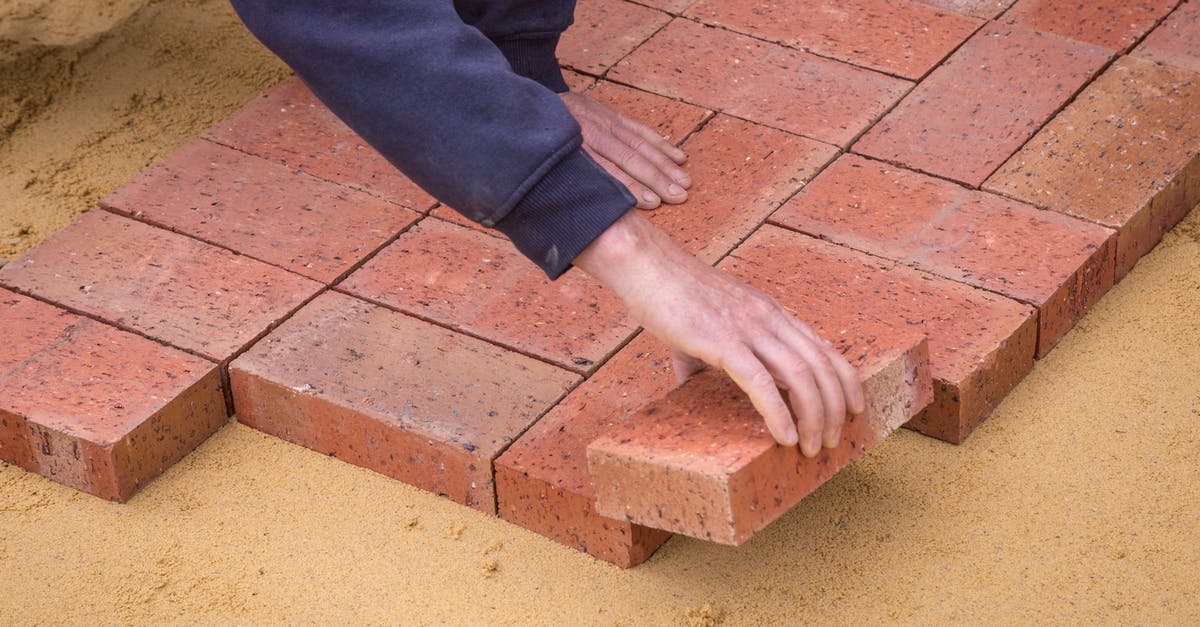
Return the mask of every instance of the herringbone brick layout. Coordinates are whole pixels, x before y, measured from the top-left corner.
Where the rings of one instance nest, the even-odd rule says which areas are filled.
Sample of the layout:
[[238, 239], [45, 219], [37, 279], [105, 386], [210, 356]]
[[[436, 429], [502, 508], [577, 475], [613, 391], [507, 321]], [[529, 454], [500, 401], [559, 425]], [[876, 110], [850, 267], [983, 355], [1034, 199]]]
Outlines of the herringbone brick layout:
[[297, 79], [287, 80], [118, 189], [90, 213], [0, 269], [0, 459], [103, 498], [124, 501], [234, 416], [244, 424], [445, 496], [626, 568], [646, 560], [673, 532], [740, 544], [902, 424], [945, 441], [960, 443], [1055, 344], [1200, 198], [1200, 0], [1100, 0], [1084, 3], [1029, 0], [846, 0], [797, 4], [775, 0], [580, 0], [576, 22], [559, 47], [570, 85], [661, 131], [688, 151], [694, 188], [686, 205], [660, 207], [648, 216], [699, 257], [763, 289], [831, 339], [860, 369], [869, 392], [869, 410], [844, 428], [842, 444], [810, 460], [774, 443], [742, 393], [719, 371], [706, 371], [676, 387], [667, 348], [629, 321], [620, 302], [578, 270], [552, 283], [496, 234], [463, 219], [412, 184], [329, 113]]

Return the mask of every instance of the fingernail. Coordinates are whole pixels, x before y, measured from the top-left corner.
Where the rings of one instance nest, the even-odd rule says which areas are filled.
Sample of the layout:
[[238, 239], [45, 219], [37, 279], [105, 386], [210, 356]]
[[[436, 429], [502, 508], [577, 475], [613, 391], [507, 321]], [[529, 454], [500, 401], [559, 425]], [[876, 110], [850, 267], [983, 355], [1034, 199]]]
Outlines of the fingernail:
[[812, 453], [806, 455], [810, 457], [815, 457], [819, 453], [822, 448], [821, 436], [818, 434], [812, 438], [809, 442], [809, 449]]
[[684, 194], [684, 189], [676, 184], [673, 183], [668, 186], [668, 193], [673, 196], [679, 196]]
[[799, 441], [798, 433], [794, 428], [790, 428], [785, 435], [788, 445], [793, 446], [797, 445]]
[[685, 175], [676, 180], [680, 185], [686, 188], [690, 187], [692, 184], [692, 179], [688, 176]]
[[648, 191], [643, 193], [642, 197], [645, 202], [652, 204], [657, 204], [660, 200], [658, 196], [652, 192]]

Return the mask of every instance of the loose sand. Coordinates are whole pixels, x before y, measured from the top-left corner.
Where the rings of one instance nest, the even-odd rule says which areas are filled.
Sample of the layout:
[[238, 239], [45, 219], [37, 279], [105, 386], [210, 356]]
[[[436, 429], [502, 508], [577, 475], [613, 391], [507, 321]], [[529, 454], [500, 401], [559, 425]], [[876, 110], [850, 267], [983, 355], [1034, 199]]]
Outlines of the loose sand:
[[[734, 549], [676, 537], [645, 565], [625, 572], [493, 518], [232, 423], [125, 505], [109, 504], [0, 463], [0, 623], [165, 622], [358, 622], [735, 624], [880, 621], [1200, 623], [1200, 211], [1195, 211], [1077, 326], [963, 446], [955, 447], [904, 431], [842, 473], [748, 545]], [[59, 228], [156, 158], [192, 137], [284, 75], [286, 70], [245, 34], [224, 2], [53, 0], [0, 0], [0, 257], [9, 258]]]

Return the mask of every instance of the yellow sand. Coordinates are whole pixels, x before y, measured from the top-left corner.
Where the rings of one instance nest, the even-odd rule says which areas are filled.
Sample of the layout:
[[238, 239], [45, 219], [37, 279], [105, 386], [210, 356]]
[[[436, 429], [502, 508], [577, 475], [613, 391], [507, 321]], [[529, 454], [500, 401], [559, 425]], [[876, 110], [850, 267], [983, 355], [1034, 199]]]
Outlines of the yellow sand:
[[[1200, 623], [1200, 211], [1195, 211], [1073, 330], [964, 446], [955, 447], [904, 431], [841, 474], [746, 546], [734, 549], [676, 537], [644, 566], [624, 572], [498, 520], [232, 423], [125, 505], [109, 504], [0, 463], [0, 623], [169, 622], [231, 623], [364, 622], [710, 624], [911, 622], [1043, 622]], [[105, 193], [285, 75], [283, 67], [242, 32], [224, 2], [170, 2], [67, 0], [0, 0], [0, 256], [10, 257], [65, 224]]]

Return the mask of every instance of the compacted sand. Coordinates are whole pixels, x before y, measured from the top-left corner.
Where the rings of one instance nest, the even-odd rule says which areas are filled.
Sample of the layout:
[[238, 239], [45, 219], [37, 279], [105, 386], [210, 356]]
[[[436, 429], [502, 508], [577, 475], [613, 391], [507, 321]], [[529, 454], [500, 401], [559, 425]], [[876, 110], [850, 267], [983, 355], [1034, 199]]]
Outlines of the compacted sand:
[[[904, 431], [841, 474], [753, 541], [737, 550], [676, 537], [645, 565], [625, 572], [493, 518], [232, 423], [124, 506], [107, 503], [0, 463], [0, 623], [164, 622], [355, 622], [739, 624], [872, 621], [1200, 623], [1200, 211], [1195, 211], [1077, 326], [964, 446], [955, 447]], [[11, 258], [92, 206], [95, 200], [284, 76], [287, 70], [245, 34], [224, 1], [0, 0], [0, 259]]]

